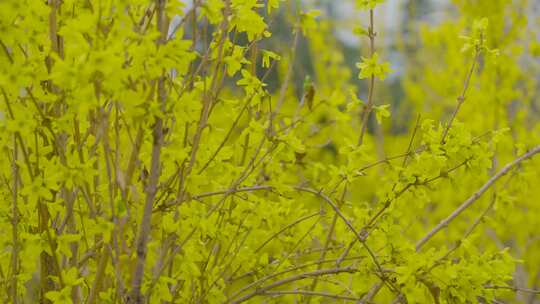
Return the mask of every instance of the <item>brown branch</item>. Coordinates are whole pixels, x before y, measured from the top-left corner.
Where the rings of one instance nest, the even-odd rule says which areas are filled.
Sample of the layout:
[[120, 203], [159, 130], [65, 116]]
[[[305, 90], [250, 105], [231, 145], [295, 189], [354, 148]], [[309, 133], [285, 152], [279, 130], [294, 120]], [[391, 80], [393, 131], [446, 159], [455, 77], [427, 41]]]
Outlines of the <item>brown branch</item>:
[[540, 295], [540, 290], [525, 288], [518, 287], [512, 286], [495, 286], [487, 285], [489, 286], [484, 286], [484, 288], [489, 289], [503, 289], [510, 290], [516, 292], [521, 292], [533, 294]]
[[9, 50], [9, 48], [5, 44], [0, 38], [0, 45], [4, 51], [4, 52], [8, 58], [11, 64], [15, 63], [12, 55]]
[[492, 177], [476, 192], [471, 196], [464, 202], [446, 218], [444, 219], [436, 226], [417, 242], [416, 247], [417, 252], [436, 234], [445, 227], [465, 210], [473, 204], [477, 200], [499, 179], [503, 176], [507, 174], [512, 168], [524, 161], [532, 157], [536, 154], [540, 153], [540, 144], [532, 149], [505, 166], [496, 174]]
[[[152, 211], [160, 175], [160, 165], [161, 149], [163, 145], [163, 120], [160, 116], [155, 116], [155, 124], [153, 130], [153, 140], [151, 162], [151, 170], [147, 189], [146, 190], [146, 199], [136, 245], [136, 249], [137, 259], [132, 281], [132, 289], [131, 294], [127, 303], [142, 304], [144, 301], [141, 291], [147, 250], [147, 244], [151, 228], [151, 223]], [[157, 28], [161, 35], [160, 39], [158, 39], [158, 45], [165, 43], [167, 31], [167, 22], [165, 9], [166, 7], [166, 0], [156, 0], [157, 12]], [[165, 87], [165, 77], [163, 74], [158, 81], [158, 102], [160, 103], [161, 111], [164, 112], [167, 97]]]
[[346, 268], [341, 268], [325, 269], [309, 272], [299, 274], [286, 278], [277, 281], [268, 285], [262, 287], [238, 299], [233, 301], [230, 298], [226, 303], [238, 304], [246, 301], [256, 296], [264, 295], [268, 291], [274, 288], [293, 282], [310, 278], [327, 275], [333, 274], [346, 273], [354, 273], [358, 271], [357, 269], [350, 267], [344, 267]]
[[240, 188], [229, 189], [227, 190], [217, 191], [199, 194], [199, 195], [192, 196], [192, 198], [198, 200], [206, 197], [218, 195], [229, 194], [244, 192], [249, 192], [263, 190], [272, 190], [273, 188], [272, 186], [260, 185], [261, 186], [256, 186]]
[[[358, 141], [358, 146], [362, 145], [365, 132], [366, 131], [370, 113], [371, 113], [373, 105], [373, 99], [375, 80], [375, 76], [373, 73], [370, 78], [368, 93], [368, 100], [366, 105], [362, 112], [361, 121], [361, 132]], [[368, 29], [368, 35], [370, 42], [370, 57], [373, 57], [375, 50], [375, 38], [376, 34], [374, 31], [374, 9], [370, 9], [369, 13], [370, 17], [370, 21]]]
[[271, 122], [275, 115], [280, 111], [283, 104], [285, 100], [286, 94], [290, 80], [294, 71], [294, 62], [296, 55], [297, 47], [299, 39], [300, 31], [299, 27], [295, 27], [295, 31], [296, 31], [294, 36], [293, 41], [290, 52], [290, 60], [288, 69], [284, 79], [280, 88], [279, 95], [276, 105], [275, 110], [271, 115]]
[[144, 131], [142, 127], [143, 126], [140, 126], [137, 131], [136, 139], [135, 139], [126, 171], [125, 178], [125, 185], [126, 189], [129, 189], [131, 182], [135, 169], [139, 155], [143, 140], [144, 135]]
[[[189, 17], [191, 17], [192, 22], [193, 20], [192, 27], [192, 31], [196, 31], [197, 26], [196, 21], [196, 16], [197, 18], [196, 11], [197, 7], [200, 5], [200, 1], [193, 1], [192, 7], [186, 12], [185, 12], [184, 16], [180, 22], [173, 28], [169, 35], [168, 41], [172, 40], [174, 36], [180, 27], [182, 27]], [[194, 34], [193, 37], [194, 41], [196, 38], [196, 34]], [[195, 46], [195, 43], [193, 43], [193, 46]]]
[[91, 289], [89, 293], [87, 304], [91, 304], [96, 303], [97, 299], [98, 299], [98, 295], [101, 290], [105, 276], [106, 267], [108, 263], [108, 259], [110, 254], [110, 250], [108, 246], [103, 246], [101, 251], [101, 255], [96, 272], [95, 278]]
[[306, 290], [292, 290], [290, 291], [268, 291], [263, 293], [262, 295], [276, 296], [291, 295], [297, 295], [314, 296], [330, 298], [336, 300], [355, 301], [359, 301], [362, 299], [355, 297], [345, 296], [341, 295], [323, 292], [312, 291]]
[[466, 77], [463, 89], [461, 95], [457, 99], [458, 103], [446, 127], [443, 132], [441, 143], [444, 144], [449, 131], [450, 130], [455, 119], [461, 107], [465, 100], [467, 91], [469, 87], [470, 81], [474, 72], [477, 63], [480, 57], [480, 49], [476, 47], [474, 59], [469, 71]]
[[383, 287], [383, 283], [381, 282], [377, 282], [372, 286], [368, 292], [359, 302], [359, 304], [363, 304], [370, 303], [377, 294], [381, 289]]
[[11, 254], [11, 286], [10, 290], [12, 303], [17, 304], [18, 302], [18, 282], [17, 275], [19, 272], [19, 241], [18, 222], [19, 224], [18, 203], [19, 169], [17, 164], [18, 152], [16, 138], [14, 135], [13, 140], [13, 147], [12, 170], [13, 179], [12, 194], [12, 230], [13, 248]]
[[419, 128], [421, 118], [421, 114], [418, 114], [414, 129], [408, 145], [406, 153], [402, 163], [402, 167], [405, 167], [407, 163], [408, 157], [411, 153], [412, 146], [414, 142], [415, 137]]

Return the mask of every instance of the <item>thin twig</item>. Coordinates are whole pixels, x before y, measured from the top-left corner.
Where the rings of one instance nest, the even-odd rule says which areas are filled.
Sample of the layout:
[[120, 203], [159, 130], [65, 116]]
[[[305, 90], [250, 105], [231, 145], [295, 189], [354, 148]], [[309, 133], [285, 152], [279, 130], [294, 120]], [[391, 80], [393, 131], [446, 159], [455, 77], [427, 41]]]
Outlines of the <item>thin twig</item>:
[[463, 89], [461, 95], [457, 99], [457, 105], [446, 127], [443, 132], [441, 143], [444, 144], [449, 131], [450, 130], [455, 119], [461, 107], [465, 100], [467, 91], [468, 91], [469, 85], [477, 63], [480, 57], [480, 49], [477, 48], [475, 52], [474, 58], [468, 73], [466, 77]]
[[[161, 151], [163, 144], [163, 118], [156, 116], [153, 131], [153, 140], [151, 162], [150, 176], [146, 193], [146, 198], [141, 223], [139, 227], [138, 238], [136, 244], [136, 250], [137, 258], [135, 270], [133, 275], [131, 296], [128, 300], [129, 303], [140, 304], [144, 302], [141, 292], [147, 249], [147, 245], [151, 228], [151, 223], [152, 211], [160, 175], [160, 167]], [[165, 11], [166, 5], [166, 0], [156, 0], [157, 10], [157, 28], [161, 35], [160, 39], [158, 39], [158, 45], [165, 43], [167, 28], [167, 20]], [[161, 111], [165, 112], [165, 103], [167, 98], [165, 87], [165, 77], [163, 74], [158, 81], [158, 87], [157, 102], [159, 102]]]
[[408, 157], [411, 153], [412, 146], [419, 127], [421, 118], [421, 114], [418, 114], [417, 117], [414, 129], [411, 137], [406, 151], [405, 156], [402, 163], [402, 167], [405, 167], [407, 163]]
[[262, 294], [263, 295], [275, 296], [292, 295], [296, 295], [313, 296], [330, 298], [335, 300], [356, 301], [362, 300], [360, 298], [340, 295], [323, 292], [312, 291], [306, 290], [293, 290], [289, 291], [267, 291]]
[[241, 297], [239, 299], [232, 301], [230, 300], [225, 303], [238, 304], [246, 301], [256, 296], [264, 295], [268, 291], [274, 288], [293, 282], [310, 278], [327, 275], [343, 273], [354, 273], [358, 271], [357, 269], [350, 267], [344, 267], [346, 268], [341, 268], [325, 269], [309, 272], [299, 274], [286, 278], [277, 281], [268, 285], [261, 287], [253, 292]]
[[11, 299], [12, 303], [17, 304], [18, 302], [18, 280], [17, 275], [19, 272], [19, 234], [18, 230], [19, 216], [18, 205], [19, 171], [17, 163], [18, 157], [18, 147], [15, 136], [13, 136], [13, 146], [12, 171], [13, 178], [12, 195], [12, 228], [13, 248], [11, 254], [11, 286], [10, 290], [11, 294]]
[[[375, 82], [375, 76], [373, 73], [370, 78], [368, 93], [368, 100], [366, 105], [362, 112], [361, 121], [361, 132], [358, 141], [358, 146], [361, 146], [363, 142], [365, 132], [366, 132], [369, 116], [372, 110], [373, 106], [373, 98]], [[374, 9], [370, 9], [369, 14], [369, 20], [368, 35], [370, 42], [370, 57], [373, 57], [375, 52], [375, 38], [376, 34], [374, 30]]]
[[293, 42], [290, 53], [290, 58], [289, 67], [286, 74], [279, 91], [279, 97], [276, 104], [275, 111], [271, 115], [271, 121], [274, 117], [280, 111], [283, 104], [285, 100], [286, 94], [291, 77], [294, 70], [294, 62], [296, 55], [297, 47], [300, 33], [300, 29], [296, 27], [295, 30], [295, 34], [293, 40]]
[[540, 290], [525, 288], [510, 286], [495, 286], [487, 285], [489, 286], [484, 286], [484, 288], [489, 289], [504, 289], [511, 290], [517, 292], [522, 292], [527, 293], [540, 295]]

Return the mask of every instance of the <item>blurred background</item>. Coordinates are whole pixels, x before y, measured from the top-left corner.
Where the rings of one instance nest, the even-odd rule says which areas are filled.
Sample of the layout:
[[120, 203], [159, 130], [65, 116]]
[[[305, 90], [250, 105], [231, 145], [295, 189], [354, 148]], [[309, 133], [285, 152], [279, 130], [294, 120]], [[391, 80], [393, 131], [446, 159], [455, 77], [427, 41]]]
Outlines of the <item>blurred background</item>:
[[[376, 50], [385, 54], [385, 59], [389, 61], [393, 70], [386, 82], [392, 93], [391, 98], [395, 104], [404, 95], [400, 83], [407, 68], [414, 59], [412, 54], [422, 46], [421, 31], [426, 28], [435, 28], [446, 22], [456, 22], [462, 14], [459, 7], [472, 6], [481, 12], [484, 1], [472, 0], [386, 0], [375, 10]], [[263, 47], [286, 54], [293, 43], [294, 37], [292, 25], [300, 13], [312, 10], [321, 11], [317, 19], [326, 21], [334, 43], [331, 47], [340, 50], [343, 56], [343, 65], [352, 68], [362, 55], [366, 56], [368, 39], [354, 33], [355, 28], [362, 27], [366, 28], [368, 23], [368, 12], [356, 9], [354, 0], [297, 0], [283, 2], [278, 13], [268, 17], [270, 20], [268, 24], [273, 36], [263, 41]], [[526, 43], [532, 43], [531, 48], [536, 48], [540, 37], [540, 1], [496, 0], [492, 3], [500, 3], [526, 18], [525, 24], [519, 24], [528, 35]], [[296, 52], [295, 69], [293, 77], [299, 91], [306, 75], [314, 75], [313, 60], [317, 60], [310, 53], [308, 38], [300, 35]], [[279, 78], [275, 75], [268, 80], [270, 90], [278, 88]], [[523, 61], [523, 65], [540, 62], [538, 56], [528, 56], [524, 54], [527, 58]], [[194, 0], [184, 0], [186, 13], [192, 8]], [[351, 81], [362, 87], [362, 81], [358, 81], [355, 74], [351, 74]], [[514, 27], [511, 19], [507, 27]], [[485, 15], [490, 14], [489, 8]], [[536, 80], [540, 77], [537, 73]]]

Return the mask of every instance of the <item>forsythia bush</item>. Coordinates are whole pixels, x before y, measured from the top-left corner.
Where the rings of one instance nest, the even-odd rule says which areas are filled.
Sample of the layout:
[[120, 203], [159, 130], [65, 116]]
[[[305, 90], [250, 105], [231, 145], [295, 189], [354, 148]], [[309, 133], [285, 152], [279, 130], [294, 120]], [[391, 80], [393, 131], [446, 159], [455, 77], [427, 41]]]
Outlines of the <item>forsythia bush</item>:
[[[540, 135], [537, 45], [527, 19], [527, 1], [455, 0], [456, 17], [428, 27], [415, 22], [409, 31], [416, 37], [417, 49], [398, 42], [400, 53], [410, 59], [400, 69], [402, 91], [398, 104], [389, 104], [388, 76], [394, 74], [376, 27], [381, 0], [356, 0], [356, 8], [363, 14], [355, 30], [365, 46], [356, 66], [348, 66], [334, 38], [331, 20], [297, 1], [209, 0], [180, 1], [176, 0], [4, 0], [0, 2], [0, 168], [1, 226], [0, 293], [2, 303], [536, 303], [540, 281], [540, 159]], [[307, 44], [314, 73], [298, 86], [299, 43]], [[291, 45], [271, 45], [273, 27], [288, 21]], [[272, 77], [278, 81], [272, 89], [268, 82]]]

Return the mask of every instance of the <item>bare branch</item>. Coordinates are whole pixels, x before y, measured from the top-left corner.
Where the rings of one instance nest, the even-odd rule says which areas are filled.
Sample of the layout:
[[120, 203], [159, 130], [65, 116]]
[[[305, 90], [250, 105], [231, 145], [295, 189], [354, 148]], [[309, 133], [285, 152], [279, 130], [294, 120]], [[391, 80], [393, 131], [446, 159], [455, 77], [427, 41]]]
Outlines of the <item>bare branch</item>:
[[[373, 73], [370, 78], [368, 93], [368, 99], [367, 104], [364, 109], [362, 113], [361, 120], [361, 132], [358, 141], [358, 146], [362, 145], [365, 132], [366, 131], [370, 113], [371, 113], [373, 106], [373, 99], [375, 80], [375, 76]], [[370, 42], [370, 57], [373, 57], [375, 52], [375, 38], [376, 34], [374, 30], [374, 9], [370, 9], [369, 14], [370, 18], [368, 30], [368, 35]]]
[[457, 99], [458, 103], [446, 127], [443, 132], [441, 143], [445, 143], [448, 133], [451, 128], [454, 121], [461, 107], [465, 100], [466, 96], [470, 83], [473, 74], [480, 56], [480, 50], [477, 48], [475, 52], [475, 55], [469, 71], [466, 77], [463, 89], [461, 95]]
[[264, 295], [268, 291], [274, 288], [293, 282], [310, 278], [327, 275], [333, 274], [346, 273], [352, 273], [357, 272], [357, 269], [350, 267], [341, 268], [325, 269], [309, 272], [303, 273], [279, 280], [275, 282], [268, 285], [262, 287], [234, 301], [229, 300], [227, 303], [238, 304], [246, 301], [256, 296]]
[[517, 292], [521, 292], [533, 294], [540, 295], [540, 290], [525, 288], [510, 286], [484, 286], [484, 288], [489, 289], [505, 289]]
[[[153, 131], [153, 139], [150, 176], [146, 193], [146, 199], [141, 222], [139, 227], [138, 238], [136, 244], [136, 251], [137, 259], [132, 281], [132, 288], [131, 295], [128, 300], [129, 303], [133, 303], [140, 304], [144, 302], [141, 292], [147, 249], [147, 244], [151, 228], [152, 209], [156, 195], [160, 172], [161, 151], [163, 144], [163, 119], [156, 116]], [[161, 34], [158, 44], [165, 43], [167, 27], [167, 20], [165, 11], [166, 5], [166, 0], [156, 0], [157, 12], [157, 28]], [[165, 110], [166, 95], [165, 82], [165, 76], [161, 76], [158, 81], [158, 100], [161, 110]]]
[[357, 301], [361, 300], [360, 298], [338, 295], [339, 294], [334, 294], [322, 292], [303, 290], [292, 290], [290, 291], [269, 291], [262, 293], [265, 295], [273, 296], [294, 295], [301, 295], [314, 296], [330, 298], [337, 300], [353, 301]]

